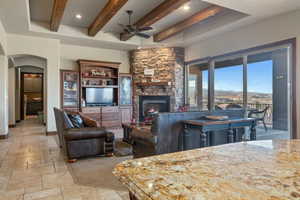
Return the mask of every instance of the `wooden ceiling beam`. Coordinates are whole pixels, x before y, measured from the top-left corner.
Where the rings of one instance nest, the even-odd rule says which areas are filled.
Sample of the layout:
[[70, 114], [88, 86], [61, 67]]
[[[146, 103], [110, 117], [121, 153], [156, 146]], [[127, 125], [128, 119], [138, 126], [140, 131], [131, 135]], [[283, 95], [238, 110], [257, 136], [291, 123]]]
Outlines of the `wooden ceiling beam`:
[[[163, 18], [177, 9], [186, 3], [190, 1], [191, 0], [165, 0], [164, 2], [159, 5], [143, 17], [134, 24], [136, 26], [139, 28], [140, 28], [153, 25], [156, 22]], [[121, 41], [126, 41], [132, 37], [134, 35], [132, 34], [121, 33], [120, 38]]]
[[94, 36], [110, 21], [113, 16], [115, 16], [118, 11], [126, 4], [128, 0], [109, 0], [107, 4], [105, 6], [100, 12], [88, 29], [88, 35], [90, 36]]
[[185, 30], [193, 25], [201, 22], [205, 20], [210, 17], [214, 16], [222, 11], [225, 8], [218, 6], [211, 6], [203, 10], [184, 20], [154, 35], [154, 42], [159, 42], [169, 38], [174, 35]]
[[51, 19], [50, 24], [50, 30], [53, 31], [57, 32], [59, 28], [61, 21], [63, 17], [64, 11], [68, 0], [54, 0], [54, 2], [53, 6]]

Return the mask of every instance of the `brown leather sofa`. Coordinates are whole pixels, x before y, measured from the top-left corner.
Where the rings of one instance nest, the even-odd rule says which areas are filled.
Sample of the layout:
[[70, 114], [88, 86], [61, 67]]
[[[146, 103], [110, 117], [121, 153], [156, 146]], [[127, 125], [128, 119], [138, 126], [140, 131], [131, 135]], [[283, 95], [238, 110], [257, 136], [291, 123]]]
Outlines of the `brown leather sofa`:
[[[92, 127], [74, 128], [74, 127], [66, 112], [58, 108], [54, 108], [57, 130], [59, 139], [59, 143], [60, 147], [64, 150], [69, 161], [76, 161], [77, 158], [81, 158], [85, 157], [103, 155], [112, 156], [114, 149], [114, 134], [110, 132], [103, 128], [97, 127], [97, 123], [94, 123], [96, 127]], [[83, 121], [87, 121], [91, 122], [91, 119], [87, 119], [85, 116], [81, 115]]]
[[[145, 132], [137, 130], [133, 130], [131, 135], [133, 142], [133, 152], [134, 158], [138, 158], [142, 157], [175, 152], [183, 150], [183, 146], [187, 147], [188, 149], [192, 149], [201, 147], [200, 142], [200, 135], [199, 130], [191, 130], [188, 138], [183, 139], [183, 125], [182, 121], [187, 120], [198, 119], [209, 114], [220, 115], [225, 115], [231, 117], [245, 117], [245, 111], [241, 109], [239, 110], [226, 110], [210, 112], [209, 111], [195, 112], [162, 113], [158, 114], [154, 120], [151, 128], [151, 132]], [[208, 142], [209, 146], [213, 146], [227, 143], [227, 131], [217, 131], [211, 133]], [[244, 129], [243, 128], [236, 130], [235, 134], [237, 134], [238, 141], [234, 141], [236, 142], [241, 141], [244, 133]]]

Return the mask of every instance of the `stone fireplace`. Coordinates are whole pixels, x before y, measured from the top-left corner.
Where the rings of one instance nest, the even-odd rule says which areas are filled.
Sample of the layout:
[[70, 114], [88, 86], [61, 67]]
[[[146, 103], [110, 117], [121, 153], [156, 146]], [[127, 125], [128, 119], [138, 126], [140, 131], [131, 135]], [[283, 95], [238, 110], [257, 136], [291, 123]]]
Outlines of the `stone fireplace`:
[[162, 112], [170, 112], [170, 96], [139, 96], [139, 121], [144, 121], [146, 114], [150, 109], [154, 109], [155, 111]]
[[[142, 49], [131, 51], [131, 69], [133, 76], [133, 115], [136, 120], [143, 121], [144, 119], [143, 113], [144, 113], [145, 105], [154, 106], [161, 109], [160, 112], [173, 112], [178, 111], [178, 108], [184, 104], [184, 48], [173, 47], [171, 48], [154, 48]], [[166, 97], [168, 98], [167, 102], [163, 103]], [[163, 110], [167, 104], [168, 110]]]

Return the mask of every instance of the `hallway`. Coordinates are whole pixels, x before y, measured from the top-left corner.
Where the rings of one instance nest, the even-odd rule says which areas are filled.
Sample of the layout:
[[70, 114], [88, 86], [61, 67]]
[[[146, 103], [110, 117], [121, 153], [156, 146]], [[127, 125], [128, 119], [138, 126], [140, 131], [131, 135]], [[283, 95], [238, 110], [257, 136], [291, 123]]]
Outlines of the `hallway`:
[[29, 119], [18, 124], [16, 128], [10, 129], [10, 135], [8, 139], [4, 140], [0, 140], [0, 200], [93, 200], [123, 200], [128, 199], [128, 194], [124, 187], [112, 176], [111, 171], [114, 165], [128, 158], [124, 157], [120, 158], [112, 157], [113, 158], [99, 157], [79, 160], [77, 163], [69, 164], [65, 162], [64, 157], [57, 144], [56, 136], [45, 136], [45, 127], [39, 124], [37, 119]]

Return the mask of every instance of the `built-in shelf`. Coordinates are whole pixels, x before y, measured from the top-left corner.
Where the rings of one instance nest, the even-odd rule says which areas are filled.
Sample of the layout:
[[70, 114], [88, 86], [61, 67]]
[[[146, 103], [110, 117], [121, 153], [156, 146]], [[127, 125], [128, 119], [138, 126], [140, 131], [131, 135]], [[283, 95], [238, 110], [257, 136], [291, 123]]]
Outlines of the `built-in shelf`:
[[118, 77], [113, 76], [109, 77], [105, 76], [99, 76], [87, 77], [83, 76], [82, 78], [87, 79], [118, 79]]
[[143, 87], [148, 86], [170, 86], [170, 82], [146, 82], [142, 83], [136, 83], [137, 86], [145, 86]]
[[116, 85], [108, 85], [104, 86], [92, 85], [85, 85], [81, 87], [86, 88], [118, 88], [118, 86]]
[[69, 89], [65, 88], [63, 89], [67, 92], [77, 92], [79, 90], [74, 89], [76, 90], [72, 89]]
[[76, 99], [78, 97], [76, 96], [72, 97], [68, 97], [64, 96], [65, 99]]

